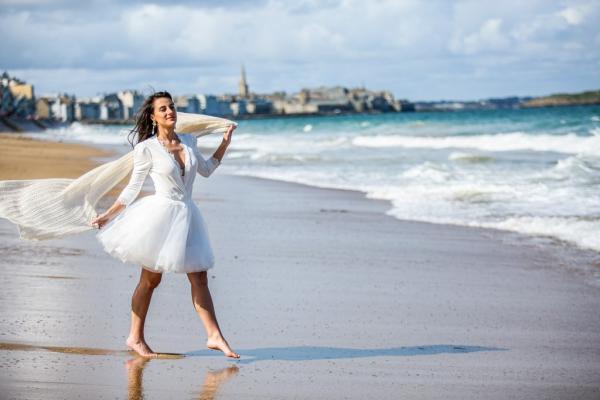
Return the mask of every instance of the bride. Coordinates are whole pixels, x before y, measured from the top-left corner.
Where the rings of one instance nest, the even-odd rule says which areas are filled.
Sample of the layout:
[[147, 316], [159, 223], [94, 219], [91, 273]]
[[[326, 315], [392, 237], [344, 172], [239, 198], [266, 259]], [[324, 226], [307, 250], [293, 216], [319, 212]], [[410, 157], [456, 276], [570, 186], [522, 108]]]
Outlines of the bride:
[[[130, 180], [112, 206], [90, 222], [101, 230], [97, 236], [107, 252], [123, 261], [142, 265], [139, 282], [132, 296], [131, 328], [125, 344], [142, 357], [157, 357], [156, 353], [149, 347], [144, 336], [144, 324], [154, 289], [159, 285], [163, 272], [186, 273], [191, 285], [193, 304], [205, 327], [208, 348], [221, 351], [228, 357], [239, 358], [226, 341], [218, 324], [208, 284], [207, 270], [214, 266], [214, 258], [206, 228], [201, 214], [191, 197], [196, 172], [207, 178], [218, 167], [230, 142], [235, 125], [231, 125], [224, 134], [222, 142], [210, 159], [205, 160], [197, 149], [197, 138], [192, 135], [175, 133], [177, 114], [171, 95], [167, 92], [157, 92], [147, 98], [140, 109], [133, 133], [135, 145], [133, 154], [134, 166]], [[136, 199], [148, 175], [153, 179], [155, 194]]]

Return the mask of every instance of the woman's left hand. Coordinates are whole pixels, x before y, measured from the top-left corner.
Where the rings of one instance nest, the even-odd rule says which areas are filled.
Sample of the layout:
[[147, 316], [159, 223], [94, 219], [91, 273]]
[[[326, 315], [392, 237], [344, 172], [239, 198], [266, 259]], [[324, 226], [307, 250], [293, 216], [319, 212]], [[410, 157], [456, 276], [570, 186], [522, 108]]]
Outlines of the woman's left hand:
[[97, 229], [101, 229], [110, 219], [110, 217], [108, 213], [104, 213], [100, 215], [99, 215], [90, 222], [93, 227], [97, 227]]
[[228, 145], [231, 141], [231, 139], [233, 131], [235, 130], [237, 126], [235, 125], [230, 125], [226, 132], [224, 133], [223, 137], [223, 141], [227, 143]]

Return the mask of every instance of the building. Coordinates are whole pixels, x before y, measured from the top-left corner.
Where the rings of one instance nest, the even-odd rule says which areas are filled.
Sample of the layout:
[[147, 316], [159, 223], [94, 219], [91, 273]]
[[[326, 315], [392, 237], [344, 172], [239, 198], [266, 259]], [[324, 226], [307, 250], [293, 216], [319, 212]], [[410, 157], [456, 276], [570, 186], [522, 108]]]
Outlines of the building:
[[101, 117], [101, 98], [94, 98], [92, 99], [83, 99], [76, 101], [75, 108], [75, 118], [78, 120], [99, 120]]
[[36, 110], [36, 104], [33, 85], [24, 82], [14, 77], [10, 77], [8, 73], [4, 72], [0, 77], [0, 116], [14, 116], [22, 118], [34, 118]]
[[58, 95], [54, 98], [51, 99], [50, 107], [51, 113], [51, 118], [63, 122], [71, 122], [75, 120], [75, 96], [70, 96], [66, 94], [61, 94], [63, 95]]
[[133, 120], [141, 107], [144, 101], [144, 96], [136, 91], [128, 90], [124, 90], [126, 91], [121, 91], [116, 94], [118, 98], [121, 102], [122, 106], [123, 119], [129, 120]]
[[231, 113], [234, 117], [235, 116], [243, 115], [247, 113], [247, 109], [246, 108], [247, 104], [245, 100], [243, 99], [238, 99], [235, 101], [230, 102], [230, 107]]
[[241, 67], [241, 78], [239, 84], [239, 97], [243, 99], [244, 99], [248, 98], [250, 94], [248, 85], [247, 83], [245, 69], [243, 65]]
[[246, 112], [249, 114], [271, 114], [273, 111], [273, 103], [269, 100], [265, 98], [260, 97], [256, 97], [251, 100], [246, 101]]
[[123, 105], [118, 95], [116, 94], [109, 94], [104, 96], [103, 100], [100, 103], [100, 119], [105, 120], [122, 120], [124, 117]]
[[196, 96], [199, 102], [200, 112], [204, 114], [216, 116], [225, 116], [232, 115], [231, 105], [231, 101], [223, 98], [218, 98], [214, 95], [207, 95], [201, 94]]
[[51, 107], [52, 103], [51, 99], [46, 97], [36, 98], [36, 111], [35, 113], [38, 119], [49, 119], [53, 118]]
[[188, 112], [188, 96], [173, 96], [173, 101], [178, 112], [179, 111], [184, 112]]

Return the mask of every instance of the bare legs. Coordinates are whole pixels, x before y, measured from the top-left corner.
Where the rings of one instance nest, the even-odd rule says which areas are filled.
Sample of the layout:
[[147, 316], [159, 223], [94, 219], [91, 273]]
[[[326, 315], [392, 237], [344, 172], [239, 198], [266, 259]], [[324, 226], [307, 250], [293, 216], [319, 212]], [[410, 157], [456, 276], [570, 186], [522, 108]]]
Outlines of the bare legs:
[[[143, 357], [157, 357], [157, 353], [153, 352], [144, 340], [144, 325], [153, 292], [160, 282], [162, 277], [161, 273], [152, 272], [142, 268], [139, 282], [132, 297], [131, 328], [126, 342], [128, 347]], [[195, 308], [204, 325], [207, 335], [207, 348], [222, 351], [227, 357], [239, 358], [239, 355], [232, 351], [222, 334], [219, 327], [208, 285], [207, 271], [186, 274], [191, 284], [192, 300]]]
[[236, 358], [241, 357], [231, 349], [221, 333], [216, 317], [212, 300], [208, 286], [207, 271], [202, 272], [188, 273], [188, 278], [191, 284], [192, 300], [195, 308], [204, 325], [207, 335], [207, 347], [214, 350], [221, 350], [227, 357]]
[[154, 290], [159, 284], [162, 277], [161, 273], [152, 272], [142, 268], [139, 282], [132, 297], [131, 327], [129, 335], [126, 342], [127, 346], [138, 354], [143, 357], [155, 357], [158, 355], [153, 352], [145, 342], [144, 333], [144, 328], [145, 320], [150, 303], [151, 298]]

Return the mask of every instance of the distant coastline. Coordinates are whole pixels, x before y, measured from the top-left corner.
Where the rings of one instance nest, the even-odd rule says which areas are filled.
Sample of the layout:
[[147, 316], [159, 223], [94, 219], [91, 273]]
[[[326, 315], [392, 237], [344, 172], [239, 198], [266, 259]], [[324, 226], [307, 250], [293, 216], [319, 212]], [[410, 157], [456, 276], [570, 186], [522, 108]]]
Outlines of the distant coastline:
[[[236, 120], [254, 120], [277, 119], [290, 119], [312, 117], [352, 116], [381, 115], [386, 113], [370, 112], [357, 113], [355, 112], [342, 112], [340, 113], [326, 113], [284, 114], [250, 114], [234, 116], [228, 116], [228, 118], [232, 118]], [[589, 102], [585, 103], [581, 102], [564, 103], [540, 102], [542, 101], [518, 107], [511, 107], [511, 109], [524, 109], [565, 107], [588, 106], [600, 105], [600, 102]], [[421, 112], [450, 113], [454, 112], [483, 111], [492, 111], [502, 109], [500, 108], [436, 108], [424, 109], [422, 108], [414, 111], [418, 113]], [[84, 120], [76, 122], [88, 125], [134, 125], [136, 121], [132, 120]]]
[[[0, 132], [8, 133], [12, 132], [16, 133], [23, 132], [39, 132], [48, 129], [54, 129], [68, 126], [73, 122], [62, 122], [49, 119], [33, 119], [0, 117]], [[341, 113], [317, 113], [295, 114], [251, 114], [226, 117], [238, 120], [297, 119], [295, 118], [317, 117], [383, 115], [385, 113], [365, 112], [361, 113], [351, 112], [345, 112]], [[557, 101], [554, 96], [547, 96], [525, 104], [520, 107], [511, 108], [525, 110], [529, 109], [588, 106], [600, 105], [600, 101], [590, 102], [568, 101]], [[88, 120], [72, 121], [87, 125], [112, 125], [133, 126], [136, 120], [131, 119], [125, 120], [121, 119], [99, 120]], [[500, 108], [463, 108], [457, 109], [443, 108], [418, 109], [417, 113], [427, 112], [442, 113], [454, 113], [474, 111], [493, 111]]]
[[[452, 112], [486, 110], [548, 108], [578, 106], [591, 106], [600, 104], [600, 90], [575, 93], [560, 93], [537, 97], [517, 97], [493, 98], [471, 101], [449, 100], [411, 102], [406, 100], [401, 101], [402, 105], [396, 108], [370, 109], [357, 110], [350, 107], [332, 107], [317, 111], [305, 112], [297, 111], [289, 113], [283, 112], [271, 112], [232, 114], [215, 113], [203, 112], [207, 114], [238, 120], [254, 120], [300, 118], [325, 116], [378, 115], [389, 113], [424, 112]], [[127, 118], [102, 118], [60, 119], [42, 116], [35, 112], [29, 114], [13, 115], [5, 113], [0, 114], [0, 132], [35, 132], [42, 131], [48, 128], [58, 128], [68, 126], [73, 122], [77, 122], [87, 125], [114, 125], [133, 126], [135, 122], [133, 108], [131, 108]], [[180, 111], [202, 113], [203, 110], [189, 110], [185, 107], [177, 107]]]
[[573, 106], [571, 105], [596, 105], [600, 104], [600, 90], [596, 91], [589, 91], [572, 94], [562, 93], [564, 94], [555, 94], [547, 96], [539, 97], [529, 100], [522, 105], [523, 108], [546, 107]]

